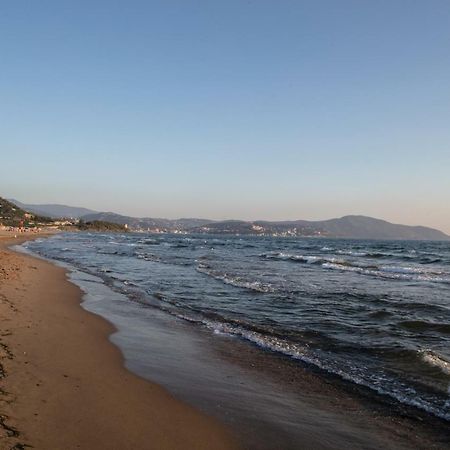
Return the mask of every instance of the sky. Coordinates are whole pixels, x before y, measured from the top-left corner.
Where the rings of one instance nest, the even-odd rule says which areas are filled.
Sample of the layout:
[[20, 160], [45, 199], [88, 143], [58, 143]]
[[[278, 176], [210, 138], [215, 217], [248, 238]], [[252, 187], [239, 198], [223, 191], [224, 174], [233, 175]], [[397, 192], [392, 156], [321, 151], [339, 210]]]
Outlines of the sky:
[[267, 0], [54, 1], [0, 1], [0, 195], [27, 203], [60, 203], [138, 216], [261, 219], [323, 219], [351, 214], [364, 214], [400, 223], [429, 225], [450, 233], [450, 2], [446, 0], [271, 0]]

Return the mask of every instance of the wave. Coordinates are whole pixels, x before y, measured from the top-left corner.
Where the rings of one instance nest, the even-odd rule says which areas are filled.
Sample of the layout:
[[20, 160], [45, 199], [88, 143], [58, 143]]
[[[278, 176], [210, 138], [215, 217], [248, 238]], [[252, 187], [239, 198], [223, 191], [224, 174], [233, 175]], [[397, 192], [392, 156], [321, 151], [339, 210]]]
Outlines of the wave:
[[[300, 263], [319, 265], [323, 265], [329, 263], [334, 264], [338, 264], [343, 266], [356, 267], [360, 267], [360, 266], [351, 261], [342, 258], [328, 257], [319, 256], [313, 255], [300, 255], [281, 252], [275, 252], [271, 253], [264, 253], [259, 256], [266, 259], [270, 259], [288, 261]], [[378, 266], [372, 265], [366, 265], [362, 267], [369, 268], [375, 268]]]
[[415, 332], [438, 332], [446, 334], [450, 334], [450, 323], [438, 323], [430, 322], [419, 320], [407, 320], [397, 323], [403, 328]]
[[[450, 375], [450, 362], [444, 359], [444, 358], [429, 350], [423, 350], [419, 353], [421, 353], [421, 357], [424, 362], [435, 368], [438, 368], [442, 373], [446, 375]], [[450, 393], [450, 384], [449, 386], [449, 395]]]
[[213, 278], [217, 280], [221, 281], [225, 284], [258, 292], [267, 293], [275, 292], [275, 288], [270, 284], [255, 280], [251, 281], [247, 280], [240, 276], [227, 274], [213, 269], [208, 266], [203, 264], [199, 264], [196, 268], [197, 271]]
[[141, 259], [147, 261], [157, 262], [161, 262], [161, 258], [158, 256], [153, 254], [147, 253], [135, 252], [135, 256], [139, 259]]
[[137, 240], [137, 244], [144, 245], [159, 245], [160, 243], [160, 242], [154, 239], [148, 238], [146, 239], [142, 239], [138, 241]]
[[442, 262], [442, 257], [439, 255], [428, 253], [418, 253], [412, 251], [408, 253], [386, 252], [377, 251], [351, 250], [343, 249], [345, 250], [337, 250], [336, 254], [349, 256], [358, 258], [360, 257], [364, 258], [377, 259], [390, 259], [388, 258], [399, 260], [416, 262], [420, 264], [432, 264]]
[[323, 263], [322, 267], [326, 269], [344, 271], [348, 271], [370, 276], [388, 279], [396, 280], [411, 281], [430, 282], [450, 283], [450, 274], [437, 271], [433, 271], [412, 267], [377, 266], [369, 266], [363, 267], [350, 264], [345, 265], [337, 263]]
[[172, 248], [187, 248], [192, 247], [192, 245], [188, 243], [180, 242], [172, 244], [168, 245]]
[[395, 266], [381, 266], [380, 265], [379, 270], [390, 273], [407, 274], [418, 274], [427, 273], [442, 274], [439, 272], [432, 272], [422, 269], [422, 268], [406, 266], [407, 267]]
[[[248, 329], [244, 326], [211, 319], [182, 312], [170, 310], [170, 313], [181, 319], [204, 326], [215, 334], [222, 334], [236, 336], [257, 345], [263, 349], [279, 353], [320, 369], [331, 374], [336, 375], [345, 380], [367, 388], [380, 394], [388, 396], [404, 404], [418, 408], [450, 422], [450, 413], [446, 404], [441, 406], [434, 403], [435, 399], [423, 398], [414, 390], [410, 390], [401, 382], [394, 379], [388, 379], [386, 374], [382, 373], [376, 374], [372, 371], [368, 371], [351, 364], [346, 365], [341, 361], [328, 360], [315, 353], [307, 344], [303, 345], [299, 343], [289, 341], [283, 338]], [[450, 366], [446, 361], [433, 354], [427, 354], [423, 357], [426, 362], [433, 365], [438, 365], [446, 374]]]
[[318, 256], [309, 256], [299, 255], [281, 252], [272, 252], [268, 253], [263, 253], [258, 256], [267, 259], [280, 260], [311, 264], [320, 264], [324, 262], [331, 261], [338, 261], [334, 258], [326, 258]]
[[363, 251], [343, 250], [339, 250], [335, 253], [342, 255], [345, 255], [359, 257], [380, 258], [389, 257], [394, 255], [392, 255], [387, 253], [377, 252]]
[[384, 278], [415, 281], [426, 281], [450, 283], [450, 274], [442, 271], [429, 269], [424, 267], [410, 266], [379, 265], [373, 264], [364, 264], [360, 261], [352, 261], [340, 258], [327, 257], [312, 255], [300, 255], [281, 252], [262, 253], [259, 256], [265, 259], [269, 259], [294, 262], [321, 266], [322, 268], [331, 270], [348, 271], [366, 275]]
[[443, 262], [442, 258], [434, 257], [436, 258], [428, 257], [423, 257], [419, 259], [419, 263], [424, 264], [432, 264], [439, 263]]

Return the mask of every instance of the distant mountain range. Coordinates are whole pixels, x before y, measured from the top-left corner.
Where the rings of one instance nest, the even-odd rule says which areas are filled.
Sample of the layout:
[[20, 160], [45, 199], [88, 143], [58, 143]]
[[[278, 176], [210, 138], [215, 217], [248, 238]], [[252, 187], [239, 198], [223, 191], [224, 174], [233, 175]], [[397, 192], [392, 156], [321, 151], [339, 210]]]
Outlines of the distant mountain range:
[[98, 212], [84, 208], [74, 207], [63, 205], [28, 205], [14, 200], [10, 200], [23, 209], [41, 215], [53, 217], [79, 218], [86, 222], [101, 221], [127, 225], [130, 230], [156, 232], [172, 232], [218, 234], [249, 235], [336, 237], [366, 239], [394, 239], [417, 240], [450, 240], [450, 236], [438, 230], [429, 227], [394, 224], [383, 220], [360, 215], [351, 215], [333, 219], [320, 221], [308, 221], [304, 220], [288, 221], [244, 221], [238, 220], [216, 221], [206, 219], [190, 218], [174, 219], [176, 220], [157, 218], [140, 218], [122, 215], [110, 212]]

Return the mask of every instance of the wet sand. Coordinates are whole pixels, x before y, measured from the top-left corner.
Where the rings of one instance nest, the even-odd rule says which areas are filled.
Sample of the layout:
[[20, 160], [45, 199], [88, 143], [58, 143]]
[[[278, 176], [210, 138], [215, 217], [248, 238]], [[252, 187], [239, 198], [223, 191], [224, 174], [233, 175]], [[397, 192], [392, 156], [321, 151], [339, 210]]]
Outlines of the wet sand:
[[176, 399], [163, 388], [139, 377], [124, 369], [122, 353], [107, 339], [115, 330], [107, 321], [80, 308], [81, 290], [66, 280], [66, 271], [44, 261], [9, 251], [6, 246], [30, 239], [31, 235], [22, 235], [15, 240], [4, 233], [0, 240], [0, 449], [31, 447], [44, 450], [61, 449], [222, 449], [237, 448], [227, 429], [217, 421]]

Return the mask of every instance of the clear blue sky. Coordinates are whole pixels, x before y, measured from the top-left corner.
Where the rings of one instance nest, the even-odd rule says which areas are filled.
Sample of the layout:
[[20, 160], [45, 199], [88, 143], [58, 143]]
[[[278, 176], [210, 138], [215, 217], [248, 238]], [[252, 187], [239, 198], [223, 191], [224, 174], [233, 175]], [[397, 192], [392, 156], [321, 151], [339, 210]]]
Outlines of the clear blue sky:
[[213, 218], [318, 219], [349, 214], [367, 214], [403, 223], [433, 225], [450, 233], [450, 0], [214, 1], [91, 1], [0, 1], [0, 195], [31, 203], [57, 202], [136, 215], [175, 217], [200, 216]]

